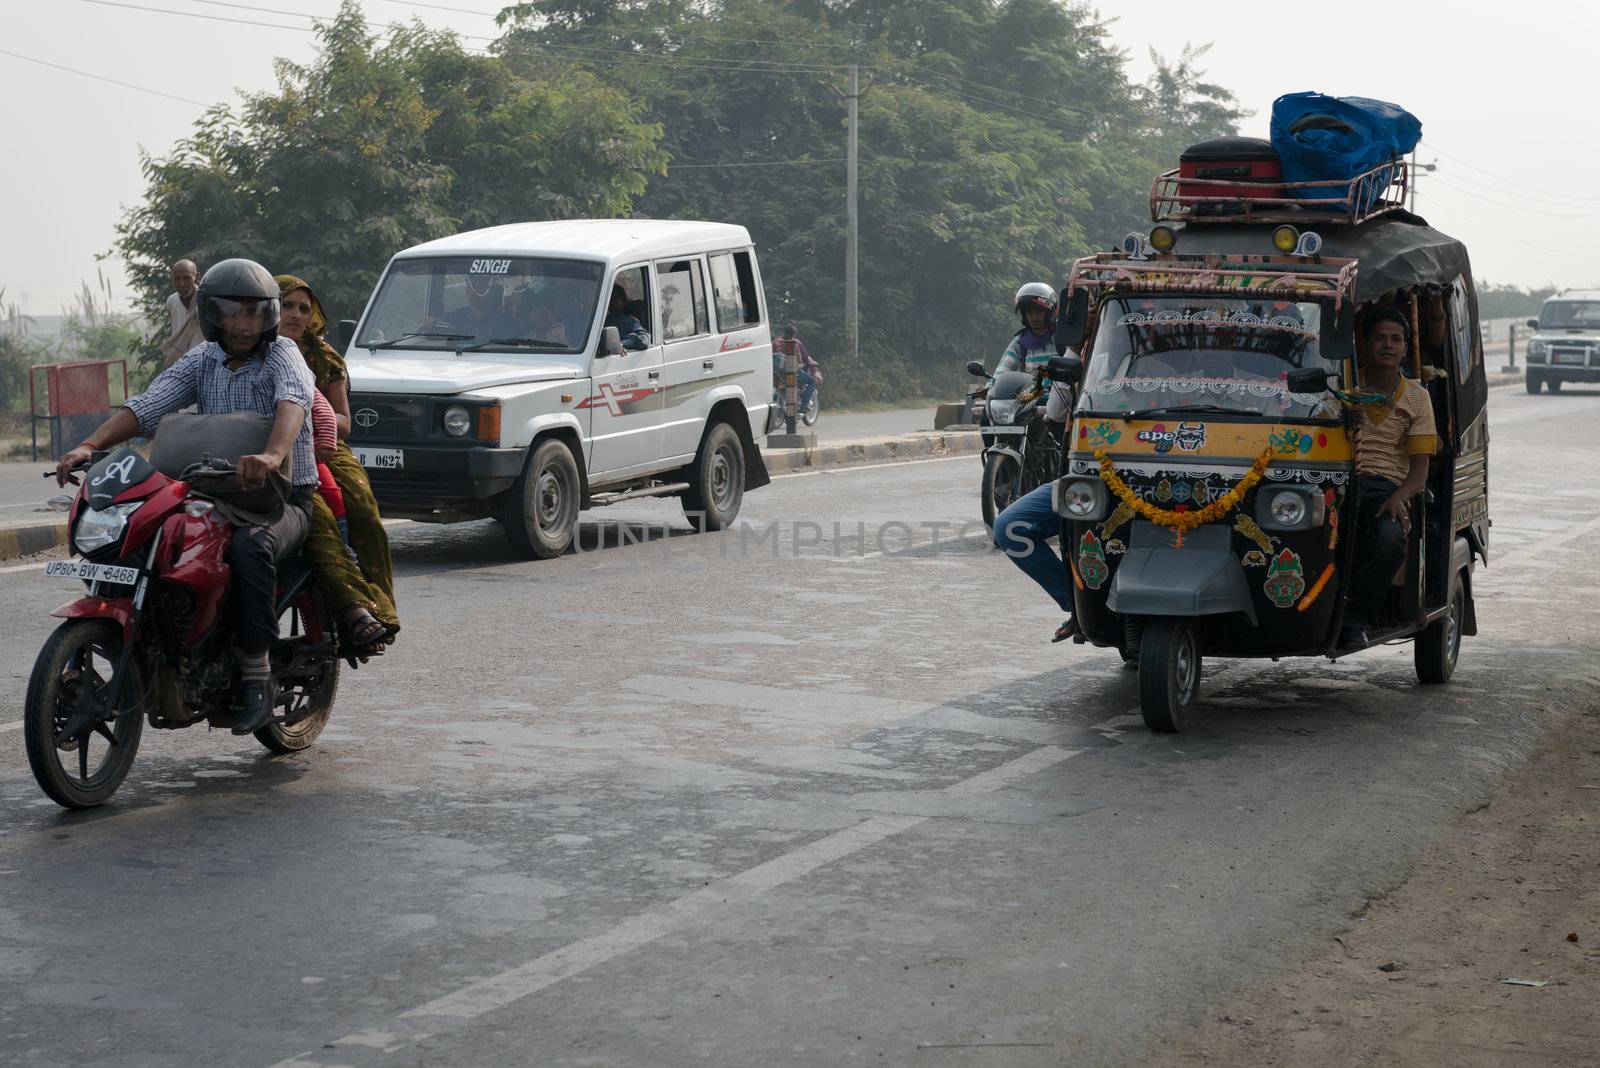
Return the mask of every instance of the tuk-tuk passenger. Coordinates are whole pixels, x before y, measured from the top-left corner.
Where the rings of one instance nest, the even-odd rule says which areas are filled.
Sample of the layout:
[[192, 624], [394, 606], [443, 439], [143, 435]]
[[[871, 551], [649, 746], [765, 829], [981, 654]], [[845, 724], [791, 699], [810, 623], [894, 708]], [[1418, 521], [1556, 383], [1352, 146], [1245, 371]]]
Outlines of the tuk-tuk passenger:
[[1424, 387], [1400, 373], [1410, 340], [1410, 321], [1398, 310], [1387, 305], [1370, 309], [1360, 323], [1358, 352], [1365, 390], [1384, 399], [1359, 407], [1355, 433], [1356, 470], [1361, 477], [1354, 570], [1339, 644], [1348, 647], [1368, 645], [1367, 631], [1406, 555], [1410, 501], [1424, 489], [1430, 457], [1437, 449], [1437, 435], [1431, 399]]

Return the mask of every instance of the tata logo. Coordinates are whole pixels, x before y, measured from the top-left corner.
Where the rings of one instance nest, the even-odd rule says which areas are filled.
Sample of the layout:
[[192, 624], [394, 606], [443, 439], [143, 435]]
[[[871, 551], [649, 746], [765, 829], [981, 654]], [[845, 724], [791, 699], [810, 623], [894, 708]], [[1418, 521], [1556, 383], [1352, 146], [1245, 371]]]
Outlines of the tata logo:
[[369, 408], [362, 408], [353, 413], [353, 420], [357, 426], [368, 430], [379, 422], [379, 414], [376, 410]]

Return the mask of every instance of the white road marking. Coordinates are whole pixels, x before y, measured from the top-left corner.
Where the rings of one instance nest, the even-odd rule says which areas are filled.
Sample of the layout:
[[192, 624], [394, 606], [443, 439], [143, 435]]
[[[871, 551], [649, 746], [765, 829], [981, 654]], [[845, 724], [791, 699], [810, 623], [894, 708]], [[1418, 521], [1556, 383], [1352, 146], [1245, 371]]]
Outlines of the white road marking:
[[821, 466], [813, 470], [771, 475], [772, 480], [788, 479], [826, 474], [841, 474], [887, 467], [900, 467], [912, 465], [944, 462], [967, 461], [971, 462], [979, 459], [980, 453], [890, 461], [870, 464]]
[[18, 721], [10, 723], [0, 724], [0, 732], [13, 731], [22, 729], [24, 725], [22, 721]]
[[[1508, 562], [1501, 570], [1511, 570], [1533, 567], [1544, 568], [1550, 566], [1545, 558], [1550, 550], [1558, 548], [1567, 543], [1600, 530], [1600, 518], [1594, 518], [1586, 522], [1569, 527], [1565, 530], [1516, 547], [1516, 559]], [[1491, 551], [1494, 546], [1492, 538], [1490, 545]]]
[[[329, 1044], [334, 1047], [362, 1047], [393, 1053], [451, 1027], [459, 1026], [646, 945], [698, 919], [751, 900], [761, 894], [919, 825], [934, 817], [887, 815], [874, 817], [711, 884], [663, 906], [631, 917], [609, 930], [561, 948], [392, 1017], [379, 1027], [351, 1033]], [[1047, 745], [945, 788], [945, 794], [971, 796], [1004, 789], [1087, 750]], [[331, 1068], [336, 1062], [313, 1059], [311, 1050], [277, 1063], [273, 1068]]]

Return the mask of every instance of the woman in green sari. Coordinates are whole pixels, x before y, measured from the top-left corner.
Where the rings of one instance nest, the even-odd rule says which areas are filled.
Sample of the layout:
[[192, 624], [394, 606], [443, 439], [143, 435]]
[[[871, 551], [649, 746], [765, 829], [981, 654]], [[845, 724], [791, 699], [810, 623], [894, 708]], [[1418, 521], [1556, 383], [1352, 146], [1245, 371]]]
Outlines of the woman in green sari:
[[325, 462], [342, 490], [347, 515], [350, 544], [376, 603], [373, 613], [389, 630], [390, 641], [400, 628], [394, 597], [393, 569], [388, 540], [371, 486], [363, 467], [345, 442], [351, 424], [347, 369], [343, 358], [324, 338], [328, 320], [312, 288], [299, 277], [280, 274], [277, 278], [282, 296], [282, 314], [278, 333], [295, 341], [313, 374], [317, 386], [333, 407], [338, 421], [338, 448]]

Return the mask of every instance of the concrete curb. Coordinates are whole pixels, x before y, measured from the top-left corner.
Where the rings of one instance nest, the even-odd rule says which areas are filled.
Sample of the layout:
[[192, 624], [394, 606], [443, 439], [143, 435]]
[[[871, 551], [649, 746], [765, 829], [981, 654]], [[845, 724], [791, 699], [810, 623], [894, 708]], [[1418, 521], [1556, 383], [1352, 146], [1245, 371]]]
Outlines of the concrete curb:
[[979, 454], [983, 446], [981, 436], [972, 430], [934, 433], [924, 433], [887, 440], [848, 442], [805, 449], [763, 450], [763, 458], [770, 474], [782, 474], [805, 470], [891, 462], [904, 462], [946, 456]]
[[6, 526], [0, 526], [0, 562], [46, 551], [66, 543], [68, 532], [67, 520], [50, 520]]

